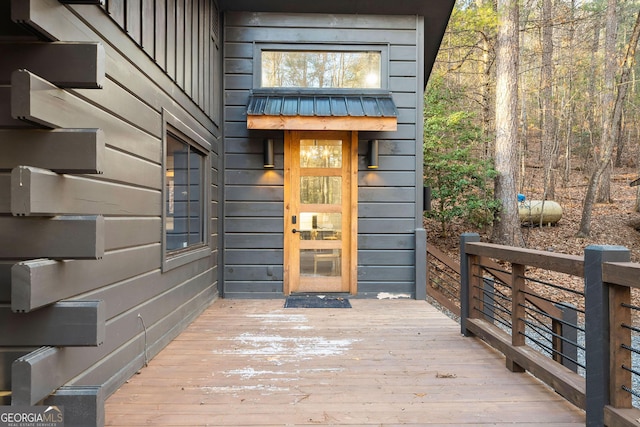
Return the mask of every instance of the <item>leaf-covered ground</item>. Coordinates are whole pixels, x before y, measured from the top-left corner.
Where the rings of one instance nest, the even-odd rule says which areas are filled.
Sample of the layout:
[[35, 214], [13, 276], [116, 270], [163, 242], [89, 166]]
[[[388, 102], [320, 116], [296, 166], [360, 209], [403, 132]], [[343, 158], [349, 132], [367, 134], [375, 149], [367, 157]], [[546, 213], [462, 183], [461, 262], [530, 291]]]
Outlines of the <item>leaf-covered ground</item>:
[[[556, 189], [556, 196], [553, 200], [562, 206], [562, 218], [555, 226], [537, 227], [523, 227], [522, 231], [526, 245], [529, 248], [568, 254], [582, 255], [585, 247], [591, 244], [624, 246], [631, 250], [632, 261], [640, 263], [640, 233], [629, 225], [632, 221], [640, 221], [640, 213], [634, 211], [637, 187], [630, 187], [629, 183], [638, 177], [638, 172], [634, 169], [615, 169], [611, 182], [612, 203], [595, 205], [592, 216], [591, 236], [587, 238], [576, 237], [582, 214], [582, 205], [588, 179], [583, 172], [577, 171], [573, 173], [569, 184], [565, 187], [558, 185]], [[459, 235], [465, 232], [478, 232], [482, 241], [489, 241], [490, 229], [475, 229], [460, 222], [455, 222], [450, 225], [447, 235], [442, 234], [438, 223], [426, 218], [425, 223], [429, 242], [455, 257], [458, 257]], [[541, 177], [536, 176], [538, 172], [542, 174], [541, 168], [527, 171], [529, 185], [522, 189], [522, 193], [530, 200], [539, 200], [542, 196]]]

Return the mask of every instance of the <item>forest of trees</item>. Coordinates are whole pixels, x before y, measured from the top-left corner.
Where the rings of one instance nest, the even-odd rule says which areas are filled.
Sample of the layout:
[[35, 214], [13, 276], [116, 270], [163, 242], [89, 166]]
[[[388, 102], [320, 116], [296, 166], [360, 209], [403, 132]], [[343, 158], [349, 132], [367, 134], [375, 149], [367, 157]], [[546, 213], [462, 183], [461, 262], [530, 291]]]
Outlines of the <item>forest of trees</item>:
[[[459, 215], [478, 222], [493, 222], [492, 242], [521, 246], [520, 226], [517, 216], [517, 193], [527, 179], [527, 166], [535, 165], [537, 173], [542, 174], [544, 199], [553, 200], [557, 186], [567, 186], [572, 171], [580, 170], [589, 181], [583, 203], [582, 221], [575, 234], [589, 236], [593, 203], [611, 201], [610, 179], [613, 168], [640, 166], [640, 90], [636, 82], [639, 69], [635, 59], [640, 29], [640, 0], [458, 0], [441, 47], [425, 96], [425, 183], [433, 188], [436, 216]], [[458, 174], [458, 184], [469, 194], [453, 202], [446, 199], [450, 183], [437, 181], [443, 174], [442, 168], [451, 168], [451, 174]], [[464, 171], [452, 170], [464, 164]]]

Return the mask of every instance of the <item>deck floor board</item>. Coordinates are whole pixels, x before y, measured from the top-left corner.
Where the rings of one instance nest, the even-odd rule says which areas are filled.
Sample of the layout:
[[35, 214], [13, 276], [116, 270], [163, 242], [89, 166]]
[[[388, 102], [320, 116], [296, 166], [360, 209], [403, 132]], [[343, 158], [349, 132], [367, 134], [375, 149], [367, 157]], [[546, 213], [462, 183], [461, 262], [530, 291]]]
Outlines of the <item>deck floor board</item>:
[[408, 300], [355, 300], [351, 309], [284, 309], [282, 300], [218, 300], [185, 331], [107, 400], [105, 426], [272, 426], [305, 425], [386, 426], [402, 425], [457, 426], [585, 426], [584, 414], [530, 375], [509, 372], [505, 367], [504, 357], [478, 340], [460, 336], [459, 325], [425, 302]]

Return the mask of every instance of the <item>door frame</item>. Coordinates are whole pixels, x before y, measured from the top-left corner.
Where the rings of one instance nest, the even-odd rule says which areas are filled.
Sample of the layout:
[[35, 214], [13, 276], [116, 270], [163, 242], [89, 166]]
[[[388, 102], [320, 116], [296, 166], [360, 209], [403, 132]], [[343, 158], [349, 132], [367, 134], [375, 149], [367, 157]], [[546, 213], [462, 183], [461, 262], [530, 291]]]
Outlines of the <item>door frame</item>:
[[347, 250], [343, 254], [343, 262], [347, 262], [349, 266], [342, 270], [346, 277], [349, 294], [355, 295], [357, 291], [357, 268], [358, 262], [357, 258], [358, 216], [358, 131], [324, 131], [284, 130], [284, 210], [283, 291], [286, 296], [297, 290], [294, 281], [298, 280], [289, 260], [291, 259], [292, 243], [292, 238], [300, 238], [291, 231], [297, 226], [292, 223], [292, 210], [291, 201], [293, 196], [291, 181], [293, 173], [292, 169], [299, 160], [293, 158], [292, 153], [293, 144], [299, 144], [300, 139], [340, 139], [349, 144], [348, 158], [343, 160], [347, 165], [345, 173], [349, 180], [349, 193], [342, 195], [349, 197], [350, 229], [342, 231]]

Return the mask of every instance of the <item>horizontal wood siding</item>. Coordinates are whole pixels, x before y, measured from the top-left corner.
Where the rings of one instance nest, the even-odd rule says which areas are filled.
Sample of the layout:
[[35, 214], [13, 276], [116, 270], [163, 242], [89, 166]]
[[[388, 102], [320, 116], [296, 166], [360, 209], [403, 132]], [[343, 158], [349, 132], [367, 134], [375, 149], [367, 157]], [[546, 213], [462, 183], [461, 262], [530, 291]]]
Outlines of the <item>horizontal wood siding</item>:
[[[13, 18], [0, 33], [3, 57], [0, 73], [0, 229], [15, 242], [0, 249], [0, 301], [5, 326], [0, 344], [0, 391], [10, 391], [12, 404], [33, 405], [62, 387], [98, 387], [105, 399], [165, 346], [218, 296], [218, 227], [221, 133], [221, 74], [213, 75], [222, 60], [213, 24], [218, 14], [215, 0], [111, 0], [102, 4], [63, 4], [56, 0], [8, 0]], [[164, 141], [168, 123], [203, 149], [209, 169], [204, 172], [207, 234], [203, 246], [167, 263], [163, 247], [164, 173]], [[43, 64], [54, 56], [69, 61], [82, 53], [79, 63]], [[97, 426], [101, 420], [73, 419], [68, 425]]]
[[[358, 295], [372, 298], [381, 292], [394, 293], [412, 296], [415, 292], [415, 229], [422, 226], [417, 205], [423, 179], [416, 172], [416, 163], [421, 160], [422, 126], [418, 121], [422, 110], [421, 89], [422, 73], [419, 19], [414, 16], [391, 16], [249, 13], [225, 13], [224, 85], [225, 89], [224, 119], [225, 143], [225, 187], [224, 290], [227, 297], [263, 297], [282, 293], [283, 245], [283, 155], [283, 132], [248, 130], [246, 109], [257, 66], [254, 62], [254, 43], [319, 43], [330, 49], [342, 44], [369, 45], [379, 43], [388, 46], [388, 72], [387, 85], [398, 108], [398, 130], [393, 132], [360, 132], [359, 139]], [[380, 167], [376, 172], [367, 171], [365, 160], [368, 139], [379, 139]], [[275, 170], [265, 171], [262, 165], [262, 142], [264, 138], [274, 138]]]

